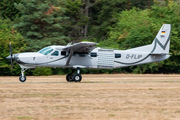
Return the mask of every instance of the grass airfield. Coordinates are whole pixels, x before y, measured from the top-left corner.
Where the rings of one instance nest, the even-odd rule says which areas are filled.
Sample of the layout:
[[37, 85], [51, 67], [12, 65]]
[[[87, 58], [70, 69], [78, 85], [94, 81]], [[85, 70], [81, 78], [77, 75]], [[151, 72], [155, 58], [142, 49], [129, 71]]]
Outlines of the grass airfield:
[[27, 76], [27, 80], [24, 84], [19, 82], [19, 77], [0, 77], [0, 119], [3, 120], [73, 120], [77, 119], [88, 120], [98, 119], [107, 120], [167, 120], [180, 120], [180, 75], [168, 75], [158, 74], [152, 75], [148, 74], [144, 75], [139, 74], [135, 75], [131, 74], [113, 74], [109, 75], [105, 74], [92, 74], [90, 75], [82, 75], [82, 82], [78, 83], [70, 82], [71, 83], [66, 82], [65, 77], [67, 76]]

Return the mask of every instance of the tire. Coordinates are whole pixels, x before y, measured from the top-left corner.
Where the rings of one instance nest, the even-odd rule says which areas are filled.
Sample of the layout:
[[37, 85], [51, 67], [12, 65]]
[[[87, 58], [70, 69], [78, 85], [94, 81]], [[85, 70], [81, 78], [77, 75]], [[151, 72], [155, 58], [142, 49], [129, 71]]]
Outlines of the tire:
[[74, 74], [73, 77], [73, 81], [76, 82], [80, 82], [82, 80], [82, 76], [79, 74]]
[[19, 78], [20, 82], [25, 82], [26, 80], [26, 76], [22, 76], [22, 74]]
[[73, 75], [70, 73], [68, 74], [67, 74], [66, 78], [67, 82], [73, 82], [73, 78], [72, 80]]

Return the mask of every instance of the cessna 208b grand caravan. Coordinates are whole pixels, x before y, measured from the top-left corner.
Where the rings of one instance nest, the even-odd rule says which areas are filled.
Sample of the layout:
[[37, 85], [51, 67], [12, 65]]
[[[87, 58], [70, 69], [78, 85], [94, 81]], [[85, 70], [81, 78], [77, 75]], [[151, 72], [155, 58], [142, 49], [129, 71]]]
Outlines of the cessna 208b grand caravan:
[[[20, 53], [12, 55], [12, 51], [11, 44], [10, 45], [10, 55], [6, 58], [11, 61], [11, 69], [12, 67], [12, 62], [14, 61], [20, 65], [21, 69], [21, 75], [18, 79], [22, 82], [26, 82], [26, 77], [23, 73], [28, 69], [39, 67], [53, 67], [72, 68], [72, 72], [68, 74], [67, 73], [66, 80], [69, 82], [80, 82], [82, 78], [80, 71], [81, 68], [88, 69], [111, 69], [129, 66], [142, 64], [160, 61], [164, 60], [170, 57], [169, 53], [170, 43], [170, 39], [171, 25], [169, 24], [163, 24], [157, 35], [152, 43], [152, 44], [139, 47], [126, 50], [117, 50], [109, 49], [95, 48], [96, 43], [92, 42], [82, 42], [73, 44], [69, 44], [66, 46], [55, 45], [46, 47], [37, 52], [32, 52]], [[74, 71], [77, 70], [77, 72]]]

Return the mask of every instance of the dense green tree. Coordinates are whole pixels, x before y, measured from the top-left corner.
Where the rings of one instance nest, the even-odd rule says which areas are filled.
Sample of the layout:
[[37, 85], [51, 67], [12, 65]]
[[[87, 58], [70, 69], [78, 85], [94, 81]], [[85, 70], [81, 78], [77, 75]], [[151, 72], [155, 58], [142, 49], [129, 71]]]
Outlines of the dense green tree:
[[28, 43], [26, 49], [28, 51], [36, 51], [47, 45], [60, 44], [67, 44], [67, 41], [69, 41], [68, 37], [64, 35], [65, 29], [63, 28], [63, 24], [66, 24], [66, 19], [68, 18], [64, 16], [65, 9], [64, 8], [64, 0], [22, 0], [22, 3], [19, 4], [15, 4], [15, 7], [21, 12], [22, 16], [19, 23], [15, 25], [15, 28], [19, 30], [25, 39], [26, 42]]
[[66, 11], [65, 15], [69, 16], [70, 17], [69, 24], [68, 23], [67, 27], [69, 31], [69, 35], [73, 40], [73, 42], [78, 42], [82, 40], [83, 39], [88, 39], [88, 34], [89, 22], [91, 18], [91, 13], [90, 9], [99, 2], [101, 1], [99, 0], [66, 0]]
[[144, 10], [145, 9], [150, 9], [153, 4], [154, 0], [128, 0], [127, 3], [127, 8], [128, 10], [134, 7], [136, 7]]
[[83, 15], [82, 11], [83, 7], [83, 2], [80, 0], [66, 0], [66, 10], [65, 15], [69, 17], [71, 19], [67, 20], [67, 24], [65, 25], [67, 32], [67, 33], [71, 38], [73, 42], [77, 42], [84, 38], [83, 29], [83, 27], [87, 24], [88, 20], [88, 17], [84, 16], [86, 15]]
[[116, 16], [121, 13], [121, 12], [125, 10], [129, 10], [135, 7], [142, 9], [150, 8], [151, 5], [153, 5], [153, 0], [100, 0], [99, 2], [90, 9], [90, 14], [89, 29], [89, 35], [88, 33], [90, 40], [98, 41], [96, 42], [102, 41], [107, 38], [107, 34], [110, 30], [110, 27], [114, 26], [117, 21]]
[[20, 16], [20, 11], [19, 11], [14, 7], [14, 3], [21, 3], [21, 0], [0, 0], [0, 10], [2, 14], [2, 16], [4, 19], [9, 18], [10, 20], [14, 20], [16, 18]]
[[91, 17], [89, 23], [89, 31], [88, 36], [89, 34], [90, 39], [99, 42], [100, 40], [104, 40], [106, 37], [107, 32], [109, 31], [109, 27], [114, 25], [116, 22], [116, 14], [121, 12], [121, 11], [125, 9], [125, 5], [127, 0], [115, 0], [111, 1], [107, 0], [102, 0], [100, 1], [90, 9], [90, 13]]
[[[115, 26], [116, 27], [112, 27], [110, 33], [109, 31], [108, 36], [109, 36], [106, 42], [101, 42], [105, 45], [113, 44], [112, 48], [113, 47], [114, 47], [122, 49], [127, 49], [143, 45], [149, 44], [152, 40], [154, 36], [153, 35], [150, 27], [149, 14], [148, 10], [142, 10], [134, 8], [129, 11], [124, 11], [120, 14], [116, 16], [118, 21]], [[112, 42], [113, 41], [115, 42]], [[118, 43], [120, 44], [117, 44]]]

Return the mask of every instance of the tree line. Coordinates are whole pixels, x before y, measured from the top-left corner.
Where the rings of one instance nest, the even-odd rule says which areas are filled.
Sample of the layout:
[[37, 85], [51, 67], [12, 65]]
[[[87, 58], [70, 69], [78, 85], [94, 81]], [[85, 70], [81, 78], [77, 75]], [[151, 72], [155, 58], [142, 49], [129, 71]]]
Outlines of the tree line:
[[[48, 45], [65, 45], [69, 42], [91, 41], [101, 43], [97, 46], [123, 50], [144, 45], [151, 44], [163, 23], [172, 24], [170, 50], [171, 58], [161, 62], [116, 69], [112, 70], [82, 70], [83, 73], [180, 73], [179, 54], [179, 50], [180, 42], [179, 38], [180, 34], [180, 0], [0, 0], [0, 48], [1, 52], [0, 57], [0, 75], [20, 75], [20, 67], [14, 63], [14, 68], [12, 72], [10, 72], [10, 63], [5, 59], [9, 54], [9, 43], [11, 42], [13, 50], [13, 53], [36, 51]], [[31, 75], [65, 74], [71, 70], [67, 69], [41, 68], [37, 68], [33, 71], [29, 69], [26, 74]]]

